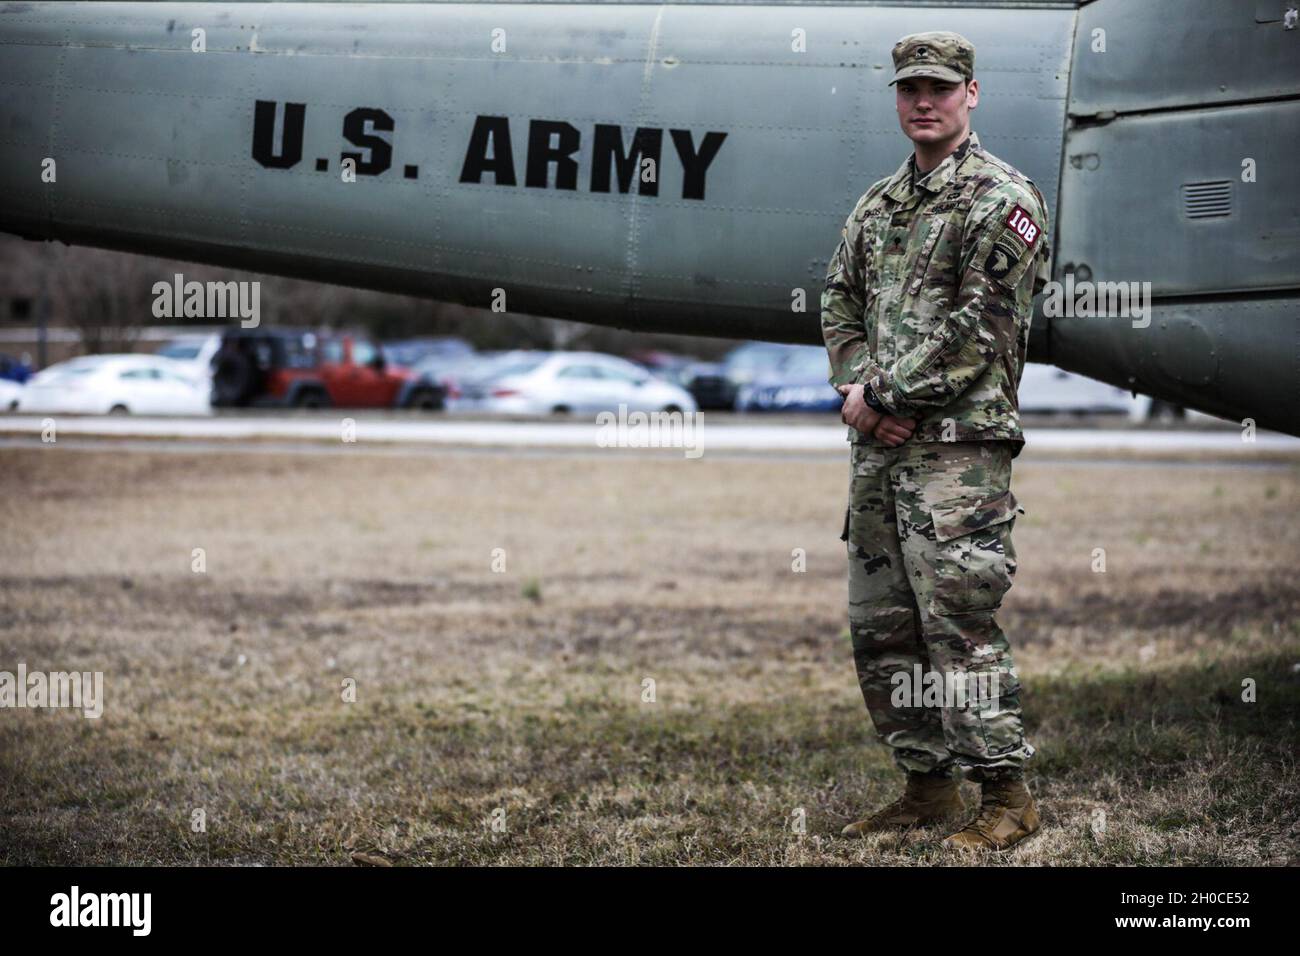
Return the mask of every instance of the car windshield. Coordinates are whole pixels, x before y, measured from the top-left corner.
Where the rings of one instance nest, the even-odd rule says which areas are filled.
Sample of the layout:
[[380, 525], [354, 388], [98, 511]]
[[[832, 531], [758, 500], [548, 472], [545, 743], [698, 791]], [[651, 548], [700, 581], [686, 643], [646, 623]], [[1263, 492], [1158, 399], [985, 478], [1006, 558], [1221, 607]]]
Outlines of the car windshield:
[[626, 366], [613, 362], [607, 362], [600, 365], [600, 370], [604, 377], [612, 379], [619, 379], [631, 382], [638, 382], [652, 377], [649, 371], [630, 365]]
[[813, 347], [807, 350], [801, 349], [788, 357], [774, 372], [779, 376], [787, 377], [812, 378], [820, 377], [829, 379], [830, 368], [826, 350], [819, 347]]
[[728, 371], [749, 370], [770, 368], [778, 364], [787, 357], [792, 347], [775, 344], [760, 343], [755, 345], [741, 346], [729, 353], [724, 361]]
[[156, 354], [165, 357], [180, 360], [192, 360], [198, 357], [201, 347], [197, 344], [186, 344], [175, 343], [162, 346]]
[[413, 370], [420, 374], [441, 375], [460, 374], [482, 365], [485, 361], [483, 356], [471, 353], [467, 355], [436, 355], [427, 357], [419, 362]]
[[382, 348], [387, 357], [396, 364], [409, 366], [418, 364], [427, 358], [459, 358], [473, 354], [473, 348], [467, 343], [457, 338], [445, 338], [395, 342], [383, 345]]
[[[278, 340], [280, 344], [281, 364], [286, 368], [309, 369], [315, 367], [319, 361], [316, 353], [317, 339], [315, 335], [311, 333], [301, 335], [285, 336]], [[341, 345], [340, 347], [340, 359], [326, 359], [333, 361], [341, 360]]]
[[354, 340], [352, 344], [352, 355], [354, 364], [365, 365], [370, 364], [376, 358], [376, 351], [373, 344], [365, 340]]
[[82, 377], [94, 374], [101, 366], [100, 362], [70, 363], [51, 367], [43, 371], [39, 377], [44, 381], [48, 381], [74, 377]]
[[536, 357], [506, 357], [484, 369], [483, 374], [474, 376], [477, 380], [492, 379], [498, 379], [527, 374], [537, 368], [544, 360], [544, 356]]

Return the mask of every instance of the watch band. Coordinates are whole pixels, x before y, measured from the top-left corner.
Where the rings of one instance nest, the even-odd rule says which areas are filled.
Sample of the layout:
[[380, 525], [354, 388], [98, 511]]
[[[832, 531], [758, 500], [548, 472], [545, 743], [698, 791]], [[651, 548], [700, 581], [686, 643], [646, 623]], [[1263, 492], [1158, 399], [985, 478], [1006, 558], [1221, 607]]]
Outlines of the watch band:
[[888, 410], [880, 401], [870, 384], [864, 385], [863, 395], [864, 401], [867, 406], [873, 410], [881, 414], [888, 414]]

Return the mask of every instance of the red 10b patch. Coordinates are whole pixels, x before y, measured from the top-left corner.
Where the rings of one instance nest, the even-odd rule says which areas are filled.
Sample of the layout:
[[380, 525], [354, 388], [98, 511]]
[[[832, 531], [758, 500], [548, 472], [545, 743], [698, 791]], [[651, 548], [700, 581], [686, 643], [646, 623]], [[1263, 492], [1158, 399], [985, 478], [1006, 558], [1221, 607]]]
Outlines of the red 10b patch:
[[1012, 209], [1005, 222], [1007, 226], [1014, 230], [1031, 247], [1040, 233], [1040, 228], [1024, 208], [1017, 204]]

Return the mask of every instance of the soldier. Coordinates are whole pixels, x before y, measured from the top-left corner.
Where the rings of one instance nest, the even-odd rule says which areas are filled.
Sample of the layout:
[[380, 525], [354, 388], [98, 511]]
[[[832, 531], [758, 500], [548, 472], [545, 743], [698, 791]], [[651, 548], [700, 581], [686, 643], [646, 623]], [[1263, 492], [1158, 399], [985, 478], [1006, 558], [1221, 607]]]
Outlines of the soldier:
[[[948, 847], [1006, 849], [1039, 829], [1038, 813], [1023, 779], [1023, 767], [1034, 751], [1021, 730], [1020, 684], [1006, 636], [993, 619], [1017, 567], [1010, 536], [1019, 507], [1009, 487], [1012, 461], [1023, 445], [1016, 397], [1026, 353], [1033, 295], [1048, 276], [1047, 206], [1033, 182], [983, 149], [969, 124], [979, 100], [972, 43], [954, 32], [907, 35], [893, 47], [898, 121], [915, 148], [895, 174], [872, 185], [854, 206], [830, 263], [820, 309], [833, 383], [845, 397], [842, 418], [851, 428], [850, 498], [842, 538], [848, 542], [850, 631], [859, 684], [878, 737], [908, 777], [904, 795], [867, 818], [844, 827], [845, 836], [952, 820], [964, 810], [955, 771], [982, 785], [981, 813], [943, 841]], [[944, 694], [925, 699], [913, 685], [921, 672], [942, 674]]]

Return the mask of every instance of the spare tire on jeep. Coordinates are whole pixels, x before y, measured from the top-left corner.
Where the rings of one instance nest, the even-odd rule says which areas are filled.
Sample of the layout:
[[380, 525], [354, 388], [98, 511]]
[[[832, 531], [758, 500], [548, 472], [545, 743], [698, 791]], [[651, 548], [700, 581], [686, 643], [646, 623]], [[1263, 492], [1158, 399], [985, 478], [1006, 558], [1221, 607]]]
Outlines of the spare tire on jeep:
[[212, 400], [215, 406], [234, 406], [246, 403], [256, 393], [259, 375], [249, 356], [232, 343], [226, 343], [213, 361]]

